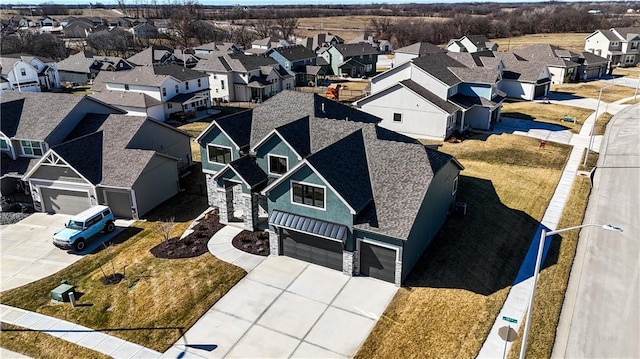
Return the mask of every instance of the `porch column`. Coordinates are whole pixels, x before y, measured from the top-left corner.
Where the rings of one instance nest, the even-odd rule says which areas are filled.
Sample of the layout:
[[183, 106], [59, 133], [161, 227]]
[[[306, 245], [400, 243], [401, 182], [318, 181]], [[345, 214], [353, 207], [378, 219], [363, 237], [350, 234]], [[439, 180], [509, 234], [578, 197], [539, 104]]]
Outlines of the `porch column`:
[[400, 261], [396, 261], [395, 272], [395, 281], [394, 281], [396, 286], [399, 287], [401, 286], [402, 276], [402, 262]]
[[343, 274], [351, 277], [360, 273], [359, 266], [360, 262], [359, 257], [359, 251], [355, 251], [351, 252], [343, 249]]
[[242, 197], [243, 201], [242, 205], [243, 213], [244, 229], [250, 231], [254, 231], [255, 227], [255, 224], [257, 224], [258, 214], [258, 207], [256, 195], [252, 194], [244, 194], [243, 192]]
[[218, 208], [219, 212], [220, 222], [224, 223], [228, 223], [230, 216], [233, 216], [233, 187], [227, 187], [223, 188], [217, 188], [218, 202]]
[[269, 227], [268, 234], [269, 232], [269, 237], [270, 255], [273, 256], [278, 256], [279, 254], [279, 237], [277, 233], [275, 232], [270, 228]]

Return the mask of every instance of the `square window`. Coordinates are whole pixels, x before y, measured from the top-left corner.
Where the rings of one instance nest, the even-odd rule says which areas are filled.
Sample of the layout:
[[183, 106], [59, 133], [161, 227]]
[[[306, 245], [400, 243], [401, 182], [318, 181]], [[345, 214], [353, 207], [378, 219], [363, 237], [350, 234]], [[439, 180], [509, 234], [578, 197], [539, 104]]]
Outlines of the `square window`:
[[8, 150], [8, 142], [4, 139], [0, 139], [0, 149], [4, 150]]
[[21, 140], [20, 142], [22, 150], [22, 154], [24, 155], [33, 156], [42, 156], [43, 152], [41, 143], [37, 141], [27, 141]]
[[21, 68], [21, 76], [26, 76], [26, 70], [23, 68]]
[[400, 113], [394, 113], [393, 116], [393, 122], [396, 122], [401, 123], [402, 121], [402, 114]]
[[285, 157], [275, 156], [269, 155], [269, 173], [272, 174], [280, 175], [286, 173], [288, 170], [288, 159]]
[[325, 189], [321, 187], [297, 183], [292, 183], [292, 199], [294, 203], [325, 209]]
[[212, 145], [208, 145], [208, 154], [209, 162], [217, 163], [222, 164], [226, 164], [231, 162], [231, 149], [226, 147], [220, 147]]

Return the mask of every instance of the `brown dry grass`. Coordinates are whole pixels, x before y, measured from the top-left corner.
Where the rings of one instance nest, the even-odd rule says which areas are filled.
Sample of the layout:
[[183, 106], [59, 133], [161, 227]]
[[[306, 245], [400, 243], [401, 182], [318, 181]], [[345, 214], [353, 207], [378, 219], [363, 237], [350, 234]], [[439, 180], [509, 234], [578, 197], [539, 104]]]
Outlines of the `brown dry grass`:
[[[535, 102], [515, 102], [511, 103], [503, 103], [501, 116], [533, 120], [541, 122], [550, 123], [565, 127], [575, 133], [579, 133], [581, 127], [585, 120], [593, 111], [588, 109], [556, 104], [546, 104]], [[567, 122], [561, 121], [565, 115], [576, 118], [577, 123]]]
[[[13, 306], [74, 322], [162, 352], [166, 350], [220, 298], [246, 274], [243, 270], [207, 254], [195, 258], [174, 260], [159, 259], [150, 254], [149, 250], [163, 240], [162, 236], [154, 231], [158, 222], [175, 215], [175, 224], [172, 235], [177, 236], [184, 232], [193, 219], [207, 207], [206, 197], [181, 194], [166, 202], [147, 216], [148, 220], [135, 222], [133, 226], [126, 229], [113, 240], [115, 244], [96, 253], [87, 255], [79, 261], [55, 274], [30, 284], [1, 293], [1, 303]], [[63, 278], [76, 286], [77, 291], [83, 293], [78, 299], [79, 307], [74, 308], [67, 304], [51, 303], [49, 291], [57, 286]], [[108, 275], [114, 272], [125, 273], [125, 279], [117, 285], [108, 286], [102, 285], [103, 271]]]
[[458, 199], [468, 203], [468, 212], [465, 218], [450, 218], [445, 224], [394, 298], [358, 353], [357, 358], [395, 358], [414, 357], [437, 358], [470, 358], [476, 356], [503, 303], [559, 179], [570, 150], [567, 145], [549, 144], [545, 150], [538, 150], [538, 140], [512, 135], [493, 135], [485, 141], [477, 138], [456, 144], [444, 143], [441, 150], [457, 157], [466, 168], [460, 179]]
[[599, 153], [593, 151], [589, 151], [589, 154], [586, 163], [586, 165], [583, 165], [585, 159], [585, 155], [587, 151], [586, 148], [583, 151], [578, 169], [580, 171], [591, 171], [597, 164], [597, 162], [599, 158]]
[[[556, 330], [578, 242], [579, 231], [569, 231], [559, 235], [554, 236], [547, 258], [539, 277], [532, 316], [532, 323], [527, 344], [526, 356], [530, 358], [546, 358], [550, 357], [555, 339]], [[590, 191], [590, 183], [588, 177], [576, 177], [571, 192], [564, 209], [558, 227], [563, 228], [580, 225], [584, 217]], [[513, 359], [518, 357], [522, 334], [525, 326], [521, 325], [518, 339], [514, 342], [508, 358]]]
[[613, 70], [613, 75], [618, 76], [623, 76], [634, 77], [636, 78], [640, 76], [640, 67], [618, 67]]
[[533, 34], [515, 37], [507, 38], [492, 39], [492, 41], [498, 43], [500, 51], [506, 51], [539, 43], [547, 43], [561, 47], [567, 50], [578, 52], [584, 51], [584, 42], [589, 33], [552, 33], [550, 34]]
[[593, 131], [593, 135], [604, 135], [606, 128], [607, 125], [613, 116], [613, 115], [607, 112], [606, 112], [599, 115], [594, 127]]
[[575, 96], [587, 98], [598, 99], [600, 90], [606, 87], [602, 92], [601, 100], [608, 103], [625, 98], [633, 96], [635, 92], [635, 89], [629, 87], [616, 85], [609, 87], [609, 83], [598, 81], [594, 82], [579, 83], [551, 85], [551, 91], [571, 94]]
[[70, 357], [83, 358], [108, 359], [109, 356], [101, 353], [78, 345], [42, 332], [34, 331], [17, 326], [5, 323], [0, 323], [0, 343], [2, 343], [2, 347], [27, 356], [35, 358], [48, 359], [66, 359]]

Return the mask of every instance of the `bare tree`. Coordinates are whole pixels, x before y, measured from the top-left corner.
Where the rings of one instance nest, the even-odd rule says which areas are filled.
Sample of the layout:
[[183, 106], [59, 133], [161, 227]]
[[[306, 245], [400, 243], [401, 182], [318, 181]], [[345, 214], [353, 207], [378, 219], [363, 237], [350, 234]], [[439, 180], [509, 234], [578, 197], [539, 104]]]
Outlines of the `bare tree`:
[[384, 17], [374, 18], [376, 17], [370, 19], [369, 25], [376, 36], [382, 38], [390, 38], [394, 24], [390, 17]]
[[163, 221], [162, 220], [155, 223], [155, 224], [152, 228], [153, 231], [158, 234], [162, 236], [166, 243], [167, 242], [168, 242], [171, 237], [171, 233], [173, 229], [175, 222], [175, 216], [174, 218], [173, 216]]
[[290, 40], [295, 34], [294, 32], [298, 25], [298, 19], [293, 17], [285, 16], [278, 16], [275, 21], [276, 25], [276, 29], [280, 32], [281, 36], [286, 40]]
[[272, 19], [258, 19], [254, 27], [258, 38], [265, 38], [270, 36], [273, 35], [275, 25], [274, 24]]

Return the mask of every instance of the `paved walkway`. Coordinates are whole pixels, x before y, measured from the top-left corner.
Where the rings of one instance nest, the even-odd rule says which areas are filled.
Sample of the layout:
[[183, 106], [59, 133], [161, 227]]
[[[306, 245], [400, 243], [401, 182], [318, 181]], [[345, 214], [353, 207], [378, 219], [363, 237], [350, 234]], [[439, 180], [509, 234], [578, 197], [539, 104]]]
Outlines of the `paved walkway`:
[[[510, 325], [517, 333], [527, 311], [529, 297], [533, 286], [533, 275], [541, 231], [544, 227], [547, 230], [556, 230], [564, 207], [571, 190], [584, 150], [589, 144], [591, 131], [595, 122], [595, 111], [585, 121], [579, 134], [571, 136], [569, 142], [573, 147], [558, 184], [539, 227], [536, 232], [517, 276], [505, 302], [494, 323], [490, 332], [477, 357], [482, 358], [502, 358], [505, 351], [508, 353], [511, 348], [511, 343], [506, 343], [499, 335], [500, 328]], [[599, 147], [602, 136], [594, 136], [594, 140], [591, 147], [595, 152]], [[545, 244], [545, 249], [543, 255], [543, 262], [552, 241], [548, 239]], [[610, 109], [615, 108], [602, 103], [598, 112], [600, 115], [607, 107]], [[518, 323], [507, 323], [502, 317], [507, 317], [517, 319]], [[535, 137], [529, 131], [521, 134]], [[616, 112], [619, 108], [615, 107]]]
[[56, 318], [0, 304], [0, 320], [3, 322], [42, 332], [102, 353], [117, 359], [123, 358], [156, 358], [162, 354], [134, 343], [129, 342], [89, 328]]
[[235, 265], [244, 269], [245, 271], [250, 272], [267, 257], [250, 254], [239, 250], [232, 246], [231, 242], [234, 237], [244, 230], [244, 229], [228, 225], [221, 229], [212, 237], [208, 243], [208, 248], [211, 253], [219, 259]]

